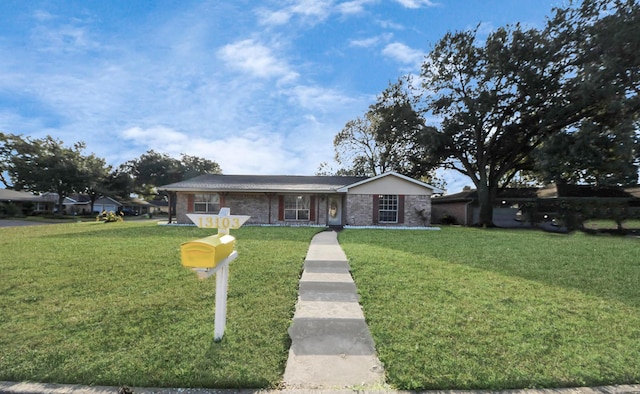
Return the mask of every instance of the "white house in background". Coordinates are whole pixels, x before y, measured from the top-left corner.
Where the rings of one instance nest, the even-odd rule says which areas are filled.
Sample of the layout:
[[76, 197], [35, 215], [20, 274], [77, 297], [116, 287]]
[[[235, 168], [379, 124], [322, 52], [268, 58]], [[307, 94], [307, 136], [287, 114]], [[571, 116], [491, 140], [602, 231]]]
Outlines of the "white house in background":
[[444, 192], [430, 185], [394, 172], [390, 172], [372, 177], [318, 176], [229, 175], [204, 175], [191, 179], [159, 187], [158, 189], [175, 193], [176, 209], [169, 216], [175, 215], [178, 223], [191, 223], [186, 213], [217, 213], [222, 206], [230, 207], [232, 214], [252, 216], [248, 223], [261, 224], [351, 226], [381, 225], [386, 226], [429, 226], [431, 222], [431, 195]]

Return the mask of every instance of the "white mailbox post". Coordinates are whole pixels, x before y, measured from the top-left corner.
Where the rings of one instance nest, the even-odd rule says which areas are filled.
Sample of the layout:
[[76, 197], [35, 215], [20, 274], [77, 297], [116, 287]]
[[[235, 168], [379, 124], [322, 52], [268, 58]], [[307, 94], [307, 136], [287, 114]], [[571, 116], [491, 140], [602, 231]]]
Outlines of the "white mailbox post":
[[[183, 244], [182, 257], [182, 263], [196, 272], [199, 279], [204, 279], [216, 274], [216, 287], [214, 333], [214, 340], [219, 341], [223, 338], [226, 322], [226, 318], [228, 283], [228, 271], [229, 263], [237, 258], [238, 254], [234, 247], [236, 238], [229, 236], [229, 230], [241, 227], [251, 216], [231, 215], [229, 208], [221, 208], [219, 215], [205, 214], [187, 214], [190, 220], [200, 228], [218, 228], [218, 235], [210, 238], [214, 238], [214, 240], [205, 239]], [[220, 250], [225, 254], [231, 252], [227, 255], [219, 256]], [[219, 257], [224, 259], [218, 261]], [[203, 245], [198, 245], [199, 241]], [[233, 244], [228, 246], [229, 242]]]

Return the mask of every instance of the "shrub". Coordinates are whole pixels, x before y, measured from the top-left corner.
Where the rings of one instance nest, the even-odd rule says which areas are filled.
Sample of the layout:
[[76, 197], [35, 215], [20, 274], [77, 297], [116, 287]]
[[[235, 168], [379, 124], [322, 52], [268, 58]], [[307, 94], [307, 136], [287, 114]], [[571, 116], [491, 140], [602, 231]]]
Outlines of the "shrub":
[[123, 215], [117, 214], [112, 211], [108, 212], [104, 211], [102, 213], [96, 217], [96, 221], [103, 221], [104, 223], [115, 222], [123, 222], [124, 220]]
[[446, 225], [456, 225], [458, 224], [456, 219], [455, 217], [448, 214], [444, 214], [440, 220], [441, 224]]
[[0, 204], [0, 217], [10, 217], [21, 216], [21, 210], [15, 204], [11, 203], [4, 203]]

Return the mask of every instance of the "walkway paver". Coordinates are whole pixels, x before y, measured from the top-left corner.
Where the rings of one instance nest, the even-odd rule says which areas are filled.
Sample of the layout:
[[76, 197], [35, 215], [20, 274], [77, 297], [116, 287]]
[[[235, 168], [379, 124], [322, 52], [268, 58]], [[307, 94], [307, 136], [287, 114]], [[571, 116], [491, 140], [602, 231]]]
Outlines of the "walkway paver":
[[284, 383], [287, 388], [309, 389], [381, 387], [384, 382], [382, 366], [376, 355], [374, 343], [364, 317], [346, 256], [338, 243], [336, 231], [326, 231], [316, 235], [312, 240], [307, 254], [300, 282], [299, 296], [293, 321], [289, 331], [292, 343], [284, 376]]

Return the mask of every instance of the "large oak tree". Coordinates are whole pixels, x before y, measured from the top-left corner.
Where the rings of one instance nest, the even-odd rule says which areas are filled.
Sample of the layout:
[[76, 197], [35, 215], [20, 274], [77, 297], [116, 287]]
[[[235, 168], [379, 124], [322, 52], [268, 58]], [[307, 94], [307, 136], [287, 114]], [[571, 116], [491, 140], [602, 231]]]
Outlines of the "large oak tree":
[[426, 59], [421, 73], [427, 111], [441, 119], [439, 128], [427, 130], [425, 141], [431, 163], [443, 165], [470, 177], [478, 190], [481, 225], [492, 225], [493, 201], [499, 188], [509, 182], [519, 171], [536, 169], [534, 152], [553, 136], [575, 127], [585, 120], [614, 129], [619, 123], [638, 116], [639, 33], [638, 4], [633, 1], [585, 0], [556, 11], [545, 30], [525, 29], [519, 25], [503, 27], [490, 34], [484, 42], [477, 38], [477, 31], [449, 32], [435, 46]]
[[3, 178], [5, 186], [17, 190], [25, 190], [42, 193], [47, 192], [57, 193], [58, 199], [57, 204], [59, 213], [63, 212], [63, 202], [66, 197], [73, 193], [86, 191], [90, 184], [90, 178], [95, 175], [94, 171], [95, 156], [85, 157], [82, 152], [85, 147], [84, 143], [78, 142], [69, 147], [64, 145], [63, 142], [50, 136], [40, 139], [25, 138], [21, 136], [8, 134], [0, 134], [0, 138], [3, 167], [7, 174], [9, 179]]

